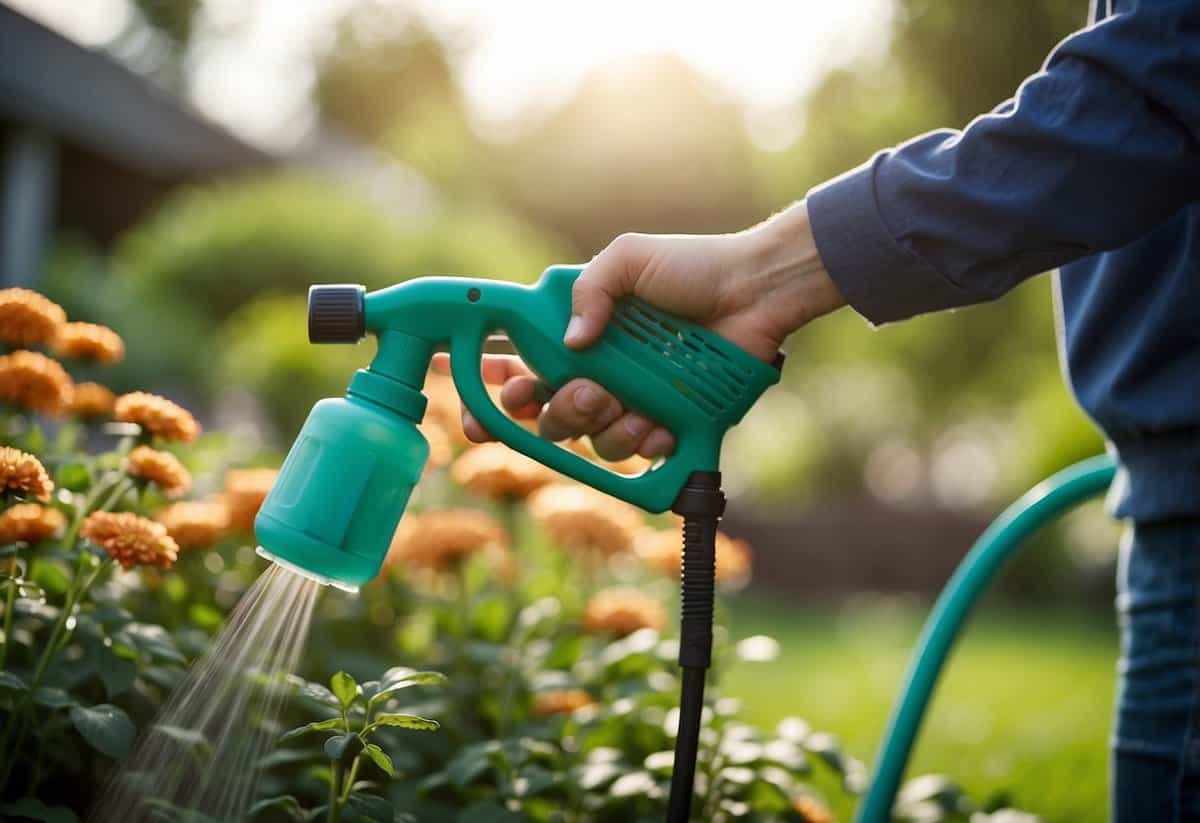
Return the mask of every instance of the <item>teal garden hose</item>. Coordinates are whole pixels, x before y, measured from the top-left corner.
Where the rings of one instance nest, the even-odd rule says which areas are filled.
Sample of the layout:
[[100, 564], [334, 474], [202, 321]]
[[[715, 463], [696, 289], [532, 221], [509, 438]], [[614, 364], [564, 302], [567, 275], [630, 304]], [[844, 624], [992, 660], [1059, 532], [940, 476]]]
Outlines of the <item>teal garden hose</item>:
[[887, 823], [923, 717], [945, 662], [970, 613], [1006, 561], [1022, 547], [1028, 537], [1074, 507], [1106, 491], [1115, 473], [1115, 461], [1105, 454], [1076, 463], [1039, 483], [1006, 509], [977, 540], [943, 590], [923, 628], [885, 734], [875, 772], [856, 818], [859, 823]]

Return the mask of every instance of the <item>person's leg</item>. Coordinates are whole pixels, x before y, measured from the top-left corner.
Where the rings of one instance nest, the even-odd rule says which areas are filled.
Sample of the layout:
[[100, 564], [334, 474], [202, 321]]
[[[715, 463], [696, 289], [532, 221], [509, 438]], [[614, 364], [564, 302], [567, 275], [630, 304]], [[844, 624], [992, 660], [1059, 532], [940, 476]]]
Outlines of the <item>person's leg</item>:
[[1122, 543], [1118, 571], [1117, 609], [1121, 628], [1121, 653], [1113, 753], [1112, 810], [1115, 823], [1140, 823], [1200, 821], [1200, 624], [1200, 521], [1134, 525]]

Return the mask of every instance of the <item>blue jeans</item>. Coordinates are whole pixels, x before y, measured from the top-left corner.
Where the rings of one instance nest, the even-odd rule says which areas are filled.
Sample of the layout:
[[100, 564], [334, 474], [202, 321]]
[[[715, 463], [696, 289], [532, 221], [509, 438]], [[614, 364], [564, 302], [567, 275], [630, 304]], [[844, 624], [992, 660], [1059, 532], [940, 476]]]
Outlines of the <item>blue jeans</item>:
[[1200, 821], [1200, 602], [1200, 520], [1134, 525], [1122, 543], [1118, 567], [1117, 608], [1121, 630], [1121, 654], [1113, 752], [1112, 806], [1115, 823], [1143, 823]]

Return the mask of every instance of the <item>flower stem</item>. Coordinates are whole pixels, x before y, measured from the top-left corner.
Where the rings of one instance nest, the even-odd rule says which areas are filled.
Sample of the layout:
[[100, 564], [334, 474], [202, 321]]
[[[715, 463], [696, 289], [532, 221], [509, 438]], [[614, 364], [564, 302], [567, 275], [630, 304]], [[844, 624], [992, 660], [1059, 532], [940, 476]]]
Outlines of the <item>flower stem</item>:
[[18, 558], [14, 555], [9, 562], [9, 575], [8, 588], [6, 593], [5, 608], [3, 623], [3, 646], [0, 646], [0, 669], [4, 669], [7, 659], [8, 651], [12, 641], [11, 635], [15, 596], [18, 586], [16, 580]]
[[361, 761], [361, 755], [354, 758], [348, 775], [344, 783], [344, 787], [340, 796], [340, 802], [343, 804], [347, 802], [351, 793]]
[[333, 769], [330, 780], [330, 796], [327, 823], [338, 823], [341, 809], [340, 790], [340, 785], [342, 781], [344, 767], [340, 760], [334, 762]]

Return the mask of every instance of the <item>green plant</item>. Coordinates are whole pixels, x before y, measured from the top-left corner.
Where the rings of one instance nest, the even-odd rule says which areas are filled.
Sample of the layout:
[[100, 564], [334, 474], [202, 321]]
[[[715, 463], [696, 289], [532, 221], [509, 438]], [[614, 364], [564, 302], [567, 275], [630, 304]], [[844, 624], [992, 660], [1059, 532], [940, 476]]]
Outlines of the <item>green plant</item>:
[[[329, 681], [330, 689], [304, 681], [295, 682], [297, 693], [334, 716], [307, 723], [284, 733], [279, 740], [281, 744], [318, 732], [328, 732], [320, 751], [327, 758], [328, 792], [326, 803], [305, 813], [295, 795], [284, 795], [264, 799], [251, 808], [250, 817], [256, 817], [282, 810], [295, 819], [325, 819], [332, 823], [339, 821], [392, 821], [395, 813], [387, 800], [364, 791], [372, 783], [358, 780], [360, 769], [368, 763], [389, 778], [396, 777], [397, 771], [391, 757], [379, 741], [389, 744], [387, 730], [433, 731], [439, 729], [439, 722], [418, 715], [388, 710], [400, 692], [414, 686], [442, 685], [447, 680], [441, 673], [394, 668], [387, 671], [380, 679], [358, 684], [352, 676], [343, 671], [336, 672]], [[299, 763], [318, 754], [309, 750], [285, 751], [275, 755]]]

